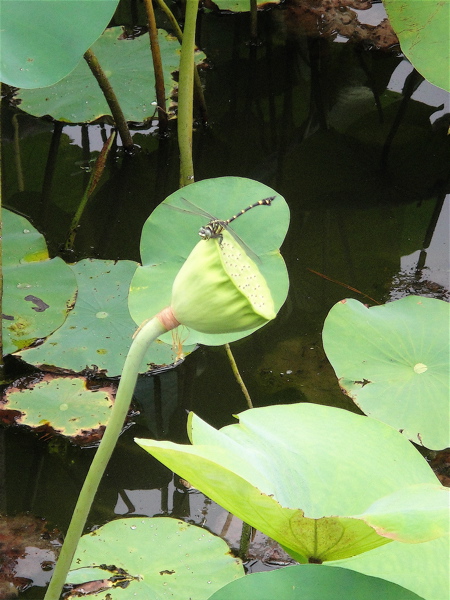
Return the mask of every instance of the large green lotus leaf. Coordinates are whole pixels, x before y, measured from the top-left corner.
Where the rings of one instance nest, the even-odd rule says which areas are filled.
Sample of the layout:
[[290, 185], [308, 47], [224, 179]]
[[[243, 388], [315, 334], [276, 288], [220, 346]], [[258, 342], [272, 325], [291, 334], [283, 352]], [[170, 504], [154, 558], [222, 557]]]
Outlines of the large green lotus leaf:
[[450, 75], [449, 70], [450, 52], [449, 35], [450, 13], [450, 4], [447, 0], [443, 1], [429, 0], [383, 0], [391, 24], [399, 39], [402, 51], [417, 70], [430, 82], [450, 92]]
[[[402, 497], [405, 509], [414, 504], [417, 521], [394, 517], [402, 503], [396, 498], [385, 501], [385, 509], [375, 507], [373, 518], [381, 520], [372, 528], [368, 508], [384, 497], [419, 483], [441, 487], [426, 461], [403, 435], [383, 423], [331, 407], [309, 404], [297, 404], [253, 409], [239, 414], [239, 423], [216, 430], [194, 415], [190, 416], [189, 427], [191, 446], [143, 439], [135, 440], [148, 452], [226, 509], [280, 543], [300, 562], [332, 560], [351, 556], [390, 542], [379, 526], [383, 518], [390, 529], [388, 534], [407, 541], [423, 539], [423, 532], [428, 529], [428, 539], [444, 533], [442, 527], [436, 532], [425, 507], [408, 500], [408, 492]], [[435, 494], [435, 490], [423, 493]]]
[[71, 585], [100, 580], [98, 586], [91, 585], [91, 592], [87, 597], [95, 596], [96, 600], [162, 599], [167, 598], [198, 600], [206, 600], [213, 593], [228, 583], [245, 575], [240, 560], [233, 557], [226, 543], [206, 530], [176, 519], [163, 517], [159, 518], [139, 518], [119, 519], [109, 523], [80, 539], [67, 580]]
[[59, 258], [49, 259], [46, 243], [42, 235], [23, 217], [4, 209], [3, 214], [3, 276], [4, 280], [3, 297], [3, 353], [7, 354], [30, 345], [37, 339], [47, 336], [63, 324], [76, 292], [76, 280], [70, 268]]
[[[114, 90], [127, 121], [141, 122], [151, 117], [155, 112], [156, 103], [153, 64], [151, 57], [149, 38], [147, 34], [134, 39], [119, 39], [123, 32], [119, 26], [105, 31], [92, 48], [108, 78]], [[88, 122], [93, 121], [105, 115], [111, 115], [110, 109], [93, 75], [85, 60], [81, 60], [76, 67], [67, 77], [50, 87], [42, 89], [20, 91], [17, 97], [21, 100], [20, 109], [36, 116], [50, 115], [57, 120], [68, 122]], [[180, 44], [176, 39], [162, 30], [158, 30], [158, 37], [163, 65], [166, 93], [166, 99], [170, 98], [176, 85], [172, 75], [179, 67]], [[195, 56], [197, 62], [205, 56], [198, 51]]]
[[424, 543], [416, 544], [405, 544], [396, 541], [367, 553], [331, 563], [327, 563], [327, 567], [339, 566], [369, 575], [379, 577], [398, 584], [414, 592], [427, 600], [448, 600], [450, 596], [450, 538], [445, 536]]
[[[45, 429], [71, 438], [76, 442], [82, 444], [89, 444], [100, 439], [110, 415], [115, 390], [109, 386], [101, 388], [89, 389], [86, 379], [81, 377], [57, 377], [47, 374], [37, 381], [33, 378], [27, 385], [24, 381], [20, 381], [18, 385], [14, 384], [5, 391], [4, 400], [0, 406], [0, 419], [9, 424], [13, 419], [16, 424], [25, 425], [32, 428]], [[11, 411], [17, 411], [21, 414], [11, 417]]]
[[[272, 205], [253, 208], [232, 223], [234, 230], [257, 257], [257, 265], [268, 283], [277, 312], [286, 299], [289, 283], [286, 267], [283, 259], [278, 250], [285, 237], [289, 222], [289, 210], [284, 198], [265, 185], [249, 179], [237, 177], [221, 177], [201, 181], [183, 188], [172, 194], [154, 210], [144, 225], [141, 240], [141, 251], [142, 267], [138, 268], [131, 284], [129, 302], [130, 312], [136, 323], [141, 323], [170, 304], [173, 281], [183, 263], [199, 240], [198, 229], [209, 221], [201, 215], [170, 209], [170, 205], [186, 208], [182, 199], [186, 199], [197, 207], [220, 219], [228, 219], [254, 202], [275, 195]], [[184, 343], [191, 344], [220, 345], [246, 336], [256, 330], [252, 329], [243, 332], [228, 334], [203, 334], [190, 329]], [[159, 295], [149, 294], [150, 289], [158, 289]], [[169, 342], [169, 336], [165, 335], [161, 339]]]
[[109, 23], [119, 0], [4, 0], [1, 4], [1, 12], [0, 81], [16, 87], [29, 88], [49, 86], [66, 76], [77, 64], [84, 53], [94, 42]]
[[308, 564], [287, 567], [268, 572], [253, 573], [228, 584], [213, 594], [209, 600], [336, 600], [342, 599], [349, 600], [420, 600], [419, 596], [404, 588], [379, 578], [364, 576], [351, 570], [335, 568], [331, 569], [323, 565]]
[[[138, 264], [131, 261], [109, 261], [86, 259], [72, 266], [78, 285], [78, 294], [74, 308], [70, 313], [64, 325], [40, 346], [16, 353], [24, 360], [39, 367], [49, 366], [78, 373], [88, 368], [98, 370], [110, 377], [120, 376], [136, 327], [129, 313], [127, 304], [129, 285]], [[166, 366], [176, 361], [176, 350], [172, 350], [171, 346], [157, 341], [148, 349], [141, 368], [142, 373], [157, 365]], [[184, 348], [186, 352], [193, 348]]]
[[450, 520], [449, 508], [450, 504], [450, 489], [439, 484], [424, 483], [402, 488], [378, 500], [365, 510], [359, 517], [376, 529], [381, 535], [395, 540], [412, 543], [421, 543], [449, 534]]
[[449, 382], [450, 378], [449, 331], [450, 305], [442, 300], [413, 296], [409, 296], [381, 306], [367, 307], [358, 301], [351, 299], [337, 303], [330, 311], [325, 321], [323, 332], [324, 349], [344, 390], [366, 414], [391, 425], [415, 442], [434, 449], [442, 449], [450, 445], [449, 408]]

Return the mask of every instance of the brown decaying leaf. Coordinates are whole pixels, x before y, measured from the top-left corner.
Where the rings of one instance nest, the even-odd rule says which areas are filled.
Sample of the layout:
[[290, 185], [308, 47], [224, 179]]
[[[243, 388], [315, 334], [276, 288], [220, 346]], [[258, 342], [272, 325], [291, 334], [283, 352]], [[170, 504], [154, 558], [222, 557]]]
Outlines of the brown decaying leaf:
[[387, 50], [399, 44], [398, 39], [392, 28], [388, 19], [384, 19], [376, 25], [371, 25], [360, 23], [357, 13], [351, 9], [362, 10], [369, 10], [372, 6], [372, 0], [293, 0], [287, 5], [287, 10], [283, 12], [286, 29], [292, 35], [301, 33], [316, 37], [329, 37], [333, 38], [340, 35], [354, 42], [359, 42], [363, 41], [379, 49]]
[[[21, 420], [23, 415], [19, 410], [8, 408], [8, 400], [9, 394], [26, 389], [32, 389], [37, 383], [48, 382], [56, 378], [61, 378], [61, 375], [55, 375], [51, 373], [40, 373], [22, 377], [13, 382], [4, 392], [3, 398], [0, 401], [0, 422], [7, 425], [22, 425]], [[79, 429], [76, 435], [69, 436], [71, 441], [78, 445], [84, 446], [93, 444], [101, 440], [105, 429], [104, 425], [97, 428], [88, 430]], [[92, 390], [100, 390], [110, 396], [112, 400], [115, 396], [117, 386], [111, 382], [107, 384], [103, 379], [100, 385], [99, 380], [92, 380], [82, 377], [67, 376], [68, 379], [81, 379], [85, 381], [86, 388]], [[51, 423], [43, 421], [39, 426], [33, 429], [44, 438], [49, 438], [59, 434], [64, 435], [63, 433], [52, 427]]]

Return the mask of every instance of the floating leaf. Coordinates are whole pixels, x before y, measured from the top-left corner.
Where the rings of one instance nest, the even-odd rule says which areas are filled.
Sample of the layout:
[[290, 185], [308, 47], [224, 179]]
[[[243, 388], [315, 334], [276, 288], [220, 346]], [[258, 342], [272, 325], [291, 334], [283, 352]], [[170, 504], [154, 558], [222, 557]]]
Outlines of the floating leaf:
[[35, 377], [30, 381], [26, 379], [11, 385], [5, 392], [4, 400], [0, 405], [0, 420], [23, 425], [72, 438], [77, 444], [89, 444], [100, 439], [110, 415], [115, 389], [110, 386], [96, 387], [90, 390], [87, 384], [87, 380], [82, 377], [57, 377], [47, 374], [36, 381]]
[[84, 53], [94, 42], [109, 23], [119, 0], [84, 0], [82, 6], [77, 2], [37, 0], [15, 0], [2, 2], [1, 21], [2, 25], [1, 46], [0, 81], [16, 87], [29, 88], [49, 86], [67, 75], [76, 65]]
[[[59, 258], [49, 259], [46, 243], [42, 235], [23, 217], [4, 209], [3, 213], [3, 275], [4, 279], [3, 312], [3, 333], [4, 355], [30, 345], [37, 339], [48, 336], [64, 322], [76, 292], [76, 280], [70, 268]], [[53, 284], [57, 281], [58, 285]]]
[[[116, 27], [105, 31], [92, 48], [111, 84], [127, 121], [141, 122], [151, 117], [156, 112], [155, 82], [148, 34], [132, 39], [119, 39], [122, 34], [122, 28]], [[68, 122], [88, 122], [93, 121], [105, 115], [111, 115], [110, 109], [94, 77], [85, 60], [81, 60], [77, 66], [67, 77], [50, 87], [34, 90], [21, 90], [18, 95], [21, 109], [36, 116], [50, 115], [55, 119]], [[160, 45], [167, 99], [172, 96], [176, 84], [171, 74], [179, 68], [180, 43], [163, 30], [158, 30], [158, 40]], [[197, 63], [205, 56], [197, 51], [196, 59]]]
[[226, 543], [206, 530], [175, 519], [162, 517], [158, 518], [132, 518], [115, 520], [82, 537], [78, 545], [67, 580], [71, 585], [97, 581], [101, 582], [91, 593], [98, 600], [106, 600], [112, 597], [117, 600], [160, 598], [166, 597], [206, 600], [218, 589], [233, 580], [243, 576], [244, 572], [240, 561], [232, 556]]
[[[370, 506], [384, 497], [416, 484], [429, 484], [432, 496], [441, 487], [429, 466], [408, 440], [383, 423], [328, 406], [299, 404], [252, 409], [239, 414], [239, 423], [216, 430], [191, 413], [188, 432], [193, 446], [139, 439], [137, 443], [163, 463], [226, 509], [280, 543], [300, 562], [332, 560], [358, 554], [387, 543], [386, 532], [370, 526]], [[436, 536], [436, 531], [425, 507], [415, 506], [418, 510], [415, 520], [405, 523], [404, 517], [395, 516], [402, 506], [407, 509], [411, 498], [405, 489], [402, 502], [385, 500], [385, 510], [375, 508], [373, 512], [388, 523], [403, 541], [421, 541], [425, 530], [429, 540]], [[438, 535], [444, 535], [444, 527], [440, 522]]]
[[419, 596], [404, 588], [379, 578], [364, 576], [346, 569], [330, 568], [323, 565], [308, 564], [287, 567], [268, 572], [253, 573], [228, 584], [212, 595], [210, 600], [275, 600], [334, 600], [339, 597], [348, 600], [420, 600]]
[[337, 566], [384, 579], [398, 584], [414, 592], [427, 600], [447, 600], [450, 596], [450, 563], [448, 559], [450, 555], [450, 539], [446, 536], [419, 544], [406, 544], [395, 541], [382, 547], [351, 558], [326, 564], [331, 567]]
[[[129, 303], [131, 315], [137, 324], [142, 322], [170, 304], [174, 279], [186, 259], [199, 240], [198, 232], [201, 226], [207, 224], [208, 219], [201, 215], [184, 212], [183, 197], [204, 211], [220, 219], [228, 219], [253, 203], [264, 198], [275, 196], [271, 206], [255, 207], [232, 223], [233, 229], [249, 248], [251, 253], [259, 257], [257, 265], [265, 279], [272, 295], [277, 312], [286, 299], [289, 282], [284, 261], [278, 250], [286, 234], [289, 221], [289, 210], [284, 199], [270, 188], [253, 180], [236, 177], [221, 177], [200, 181], [174, 193], [155, 209], [144, 225], [141, 240], [142, 267], [138, 268], [131, 284]], [[254, 329], [243, 332], [228, 334], [206, 334], [191, 330], [186, 340], [187, 344], [200, 343], [210, 345], [220, 345], [249, 335]], [[158, 295], [150, 294], [151, 289], [158, 289]], [[162, 336], [162, 340], [169, 341], [169, 336]], [[171, 209], [170, 205], [176, 206], [178, 210]]]
[[441, 449], [450, 445], [448, 386], [450, 365], [448, 328], [450, 312], [450, 305], [442, 300], [410, 296], [381, 306], [368, 307], [353, 299], [340, 302], [333, 307], [326, 319], [323, 331], [324, 349], [344, 390], [366, 414], [394, 427], [415, 442], [434, 449]]
[[[29, 363], [43, 368], [47, 366], [77, 373], [87, 369], [93, 369], [111, 377], [120, 375], [137, 326], [130, 316], [127, 305], [129, 285], [138, 264], [131, 261], [107, 261], [87, 259], [71, 266], [76, 277], [79, 290], [75, 306], [63, 326], [40, 346], [16, 353]], [[160, 342], [152, 345], [147, 352], [140, 371], [145, 372], [156, 366], [167, 366], [176, 361], [176, 349], [172, 350], [171, 346]], [[185, 348], [186, 353], [193, 348]]]
[[445, 90], [450, 92], [450, 82], [448, 66], [450, 60], [448, 39], [449, 35], [450, 5], [448, 1], [411, 0], [383, 0], [390, 22], [399, 39], [402, 51], [417, 70], [429, 81]]
[[[209, 3], [216, 5], [220, 10], [223, 10], [233, 12], [246, 12], [250, 11], [250, 0], [213, 0]], [[257, 7], [265, 7], [271, 4], [279, 4], [281, 0], [265, 0], [257, 2]]]

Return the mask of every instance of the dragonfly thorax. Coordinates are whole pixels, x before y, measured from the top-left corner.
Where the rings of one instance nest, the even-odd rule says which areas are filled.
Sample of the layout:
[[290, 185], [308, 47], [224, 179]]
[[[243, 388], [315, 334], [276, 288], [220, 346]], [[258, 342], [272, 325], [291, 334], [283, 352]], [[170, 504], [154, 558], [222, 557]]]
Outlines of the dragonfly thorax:
[[206, 225], [201, 227], [199, 231], [199, 235], [202, 239], [207, 240], [217, 238], [222, 238], [222, 232], [227, 225], [227, 221], [216, 220], [212, 220]]

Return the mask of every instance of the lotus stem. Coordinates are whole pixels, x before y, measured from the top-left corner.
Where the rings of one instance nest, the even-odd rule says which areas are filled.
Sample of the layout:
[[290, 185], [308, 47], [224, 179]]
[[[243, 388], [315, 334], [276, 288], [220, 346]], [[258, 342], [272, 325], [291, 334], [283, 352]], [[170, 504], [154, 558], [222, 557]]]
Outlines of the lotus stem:
[[149, 345], [167, 330], [160, 319], [159, 314], [145, 323], [138, 331], [133, 340], [125, 362], [115, 400], [103, 437], [94, 457], [80, 493], [51, 581], [45, 595], [44, 600], [59, 600], [66, 579], [80, 538], [82, 534], [98, 487], [121, 432], [131, 401], [140, 368]]
[[237, 381], [240, 386], [245, 398], [247, 402], [248, 408], [254, 408], [252, 401], [247, 388], [241, 376], [236, 362], [233, 354], [230, 347], [229, 343], [225, 343], [225, 348], [231, 367]]
[[257, 31], [257, 0], [250, 0], [250, 36], [252, 44], [257, 42], [258, 29]]
[[12, 123], [14, 134], [13, 140], [14, 156], [17, 177], [18, 191], [20, 192], [24, 191], [25, 187], [24, 180], [22, 164], [21, 158], [20, 143], [19, 125], [18, 114], [14, 114], [11, 121]]
[[65, 245], [65, 250], [73, 249], [75, 239], [78, 226], [90, 196], [92, 195], [103, 173], [108, 155], [116, 135], [114, 130], [104, 144], [92, 170], [88, 185], [86, 189], [76, 212], [72, 220], [71, 224]]
[[252, 535], [252, 527], [243, 521], [242, 525], [242, 529], [241, 533], [239, 550], [238, 555], [241, 560], [244, 561], [247, 559], [248, 552]]
[[181, 49], [179, 82], [178, 95], [178, 141], [180, 153], [180, 188], [194, 182], [194, 172], [192, 156], [192, 137], [193, 103], [194, 61], [195, 40], [196, 20], [198, 8], [198, 0], [190, 0], [186, 4], [185, 24]]
[[[208, 121], [206, 103], [200, 78], [196, 64], [194, 66], [194, 88], [195, 98], [202, 117], [202, 121], [205, 123]], [[159, 6], [166, 15], [172, 25], [173, 31], [179, 42], [182, 43], [183, 36], [181, 28], [180, 28], [176, 19], [172, 12], [164, 1], [165, 0], [157, 0]]]
[[98, 60], [92, 50], [88, 49], [84, 54], [84, 58], [89, 66], [101, 89], [110, 109], [121, 138], [124, 147], [130, 150], [133, 146], [133, 143], [126, 119], [121, 108], [115, 93], [109, 81]]
[[144, 0], [149, 30], [150, 46], [152, 55], [155, 78], [155, 87], [159, 124], [159, 129], [160, 133], [164, 133], [167, 129], [168, 121], [166, 107], [166, 100], [163, 69], [156, 22], [152, 0]]
[[[0, 314], [2, 314], [3, 285], [3, 275], [2, 252], [3, 229], [2, 212], [2, 154], [0, 151]], [[1, 379], [3, 379], [3, 370], [4, 366], [3, 359], [3, 335], [2, 320], [0, 320], [0, 371]], [[1, 136], [1, 103], [0, 106], [0, 139], [2, 139]]]

